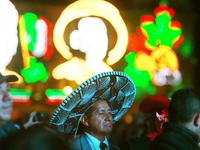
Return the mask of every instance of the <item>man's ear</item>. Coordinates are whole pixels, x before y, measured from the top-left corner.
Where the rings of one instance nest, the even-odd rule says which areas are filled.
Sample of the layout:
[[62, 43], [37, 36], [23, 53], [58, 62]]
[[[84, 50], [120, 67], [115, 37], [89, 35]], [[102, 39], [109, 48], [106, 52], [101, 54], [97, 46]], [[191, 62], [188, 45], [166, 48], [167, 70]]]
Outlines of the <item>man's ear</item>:
[[88, 126], [89, 126], [88, 121], [88, 119], [86, 115], [84, 115], [80, 118], [82, 119], [80, 120], [83, 125]]
[[194, 119], [194, 124], [196, 127], [200, 126], [200, 113], [196, 113], [198, 114], [195, 114]]

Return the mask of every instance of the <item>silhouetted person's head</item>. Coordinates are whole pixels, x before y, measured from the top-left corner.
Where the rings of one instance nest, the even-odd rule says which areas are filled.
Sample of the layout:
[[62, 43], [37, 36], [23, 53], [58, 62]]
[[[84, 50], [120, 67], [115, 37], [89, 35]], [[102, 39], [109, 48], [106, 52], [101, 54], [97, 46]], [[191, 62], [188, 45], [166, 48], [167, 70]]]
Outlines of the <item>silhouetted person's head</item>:
[[190, 88], [184, 88], [177, 91], [172, 95], [172, 99], [169, 108], [169, 121], [177, 123], [186, 123], [191, 121], [195, 114], [200, 113], [200, 94], [197, 90]]
[[169, 108], [169, 121], [172, 122], [183, 125], [185, 126], [199, 135], [200, 131], [200, 92], [194, 89], [190, 88], [184, 88], [175, 92], [172, 96], [171, 102]]

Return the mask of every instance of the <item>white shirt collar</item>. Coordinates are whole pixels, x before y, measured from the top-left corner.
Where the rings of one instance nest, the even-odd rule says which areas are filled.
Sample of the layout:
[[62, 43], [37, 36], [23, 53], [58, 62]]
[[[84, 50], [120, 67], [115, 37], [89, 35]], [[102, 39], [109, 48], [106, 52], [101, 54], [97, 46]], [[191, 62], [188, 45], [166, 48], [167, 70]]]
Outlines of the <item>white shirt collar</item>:
[[[88, 141], [91, 146], [93, 150], [101, 150], [99, 146], [101, 142], [97, 139], [91, 135], [89, 133], [85, 132], [85, 135], [84, 135]], [[109, 146], [107, 138], [105, 137], [104, 141], [102, 142], [105, 143], [107, 146], [107, 150], [109, 150]]]

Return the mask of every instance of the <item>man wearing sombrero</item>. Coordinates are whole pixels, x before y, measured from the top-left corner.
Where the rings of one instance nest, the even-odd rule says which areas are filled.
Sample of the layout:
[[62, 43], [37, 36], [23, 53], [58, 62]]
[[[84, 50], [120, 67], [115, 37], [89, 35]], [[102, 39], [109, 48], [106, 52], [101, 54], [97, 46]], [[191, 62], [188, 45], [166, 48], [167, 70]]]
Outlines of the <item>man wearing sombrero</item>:
[[109, 72], [105, 72], [94, 76], [89, 79], [83, 83], [68, 96], [61, 104], [57, 109], [52, 116], [50, 120], [50, 125], [54, 127], [58, 130], [67, 134], [70, 134], [76, 137], [78, 128], [83, 127], [83, 131], [81, 135], [75, 140], [70, 144], [71, 149], [76, 150], [114, 150], [119, 148], [108, 142], [106, 137], [112, 130], [112, 124], [119, 120], [126, 112], [131, 106], [134, 100], [136, 92], [135, 85], [130, 77], [126, 74], [122, 72], [116, 71]]

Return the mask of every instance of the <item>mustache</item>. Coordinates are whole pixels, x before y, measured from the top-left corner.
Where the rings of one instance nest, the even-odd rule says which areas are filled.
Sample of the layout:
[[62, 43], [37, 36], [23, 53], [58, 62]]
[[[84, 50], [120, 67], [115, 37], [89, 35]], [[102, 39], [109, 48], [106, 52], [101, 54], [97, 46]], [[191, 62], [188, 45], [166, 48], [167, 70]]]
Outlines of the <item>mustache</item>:
[[109, 122], [104, 123], [104, 126], [108, 125], [112, 125], [112, 121], [107, 121]]

